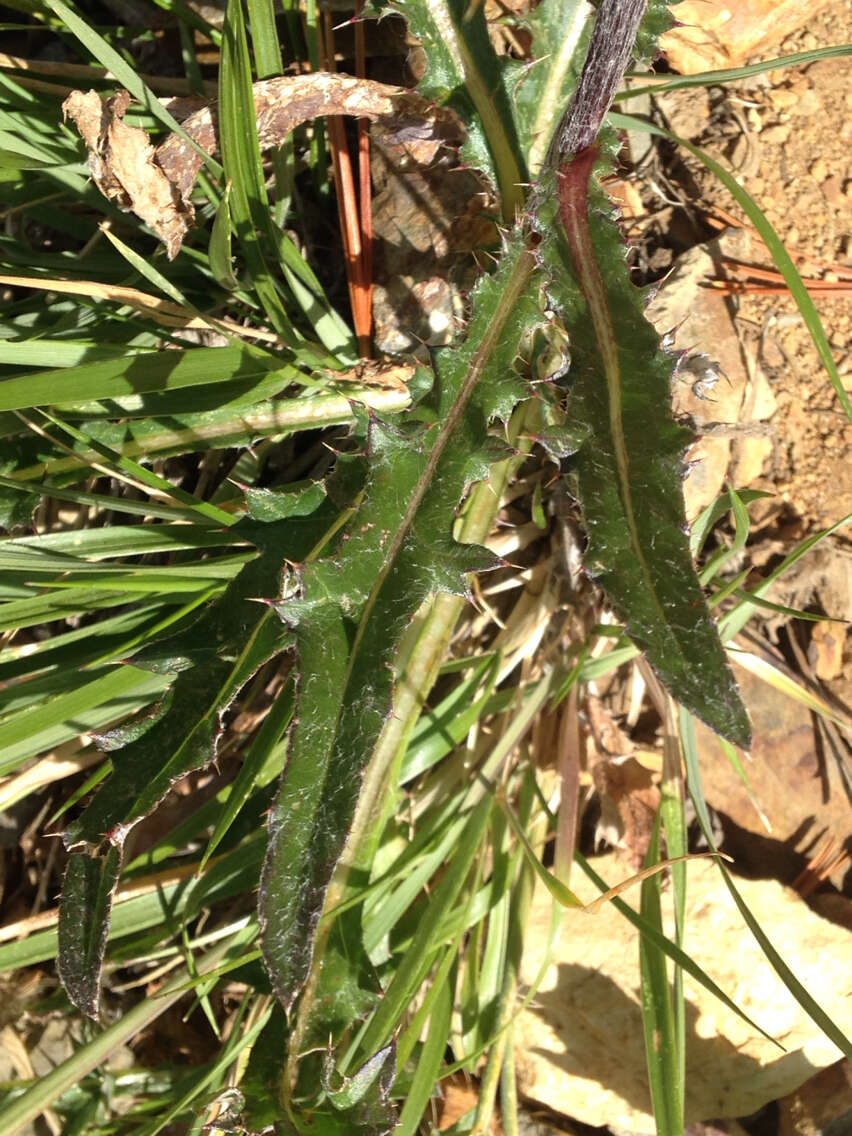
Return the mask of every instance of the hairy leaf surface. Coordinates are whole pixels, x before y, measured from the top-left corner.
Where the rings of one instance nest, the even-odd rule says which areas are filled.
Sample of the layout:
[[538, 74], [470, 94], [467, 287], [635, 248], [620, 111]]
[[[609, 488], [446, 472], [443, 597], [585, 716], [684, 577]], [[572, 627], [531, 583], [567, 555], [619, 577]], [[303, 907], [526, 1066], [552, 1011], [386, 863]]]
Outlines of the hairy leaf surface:
[[330, 877], [342, 850], [357, 800], [364, 768], [391, 707], [393, 691], [392, 661], [401, 635], [424, 599], [438, 592], [466, 593], [466, 573], [493, 565], [495, 559], [480, 548], [456, 544], [451, 537], [452, 509], [470, 483], [487, 476], [490, 455], [487, 428], [492, 419], [505, 418], [523, 391], [513, 366], [521, 335], [540, 318], [535, 287], [529, 285], [533, 259], [518, 239], [507, 251], [496, 275], [483, 281], [475, 297], [475, 312], [465, 348], [440, 352], [436, 358], [437, 382], [431, 401], [422, 408], [434, 421], [392, 426], [374, 419], [370, 422], [367, 454], [370, 470], [362, 501], [335, 546], [321, 558], [299, 568], [299, 595], [276, 606], [281, 618], [293, 627], [298, 650], [300, 677], [297, 720], [279, 797], [270, 819], [270, 851], [264, 872], [260, 905], [264, 952], [276, 992], [286, 1008], [292, 1005], [310, 971], [314, 933]]
[[688, 543], [682, 488], [682, 456], [689, 434], [672, 419], [670, 388], [673, 363], [660, 349], [659, 338], [642, 313], [641, 293], [631, 284], [623, 244], [598, 178], [611, 168], [615, 147], [597, 137], [633, 50], [646, 52], [669, 17], [663, 0], [603, 0], [574, 96], [554, 134], [543, 175], [531, 202], [531, 223], [542, 238], [538, 256], [549, 277], [546, 285], [551, 306], [560, 317], [570, 341], [572, 384], [567, 413], [587, 436], [578, 461], [576, 480], [589, 534], [586, 569], [600, 581], [632, 640], [641, 648], [673, 696], [728, 739], [746, 747], [751, 739], [749, 723], [693, 566]]
[[280, 595], [282, 566], [286, 559], [305, 556], [330, 521], [334, 511], [323, 502], [313, 515], [282, 520], [266, 525], [246, 519], [231, 530], [257, 546], [260, 554], [245, 567], [217, 601], [189, 629], [141, 652], [133, 663], [161, 673], [172, 673], [177, 676], [159, 714], [110, 744], [113, 770], [79, 818], [68, 827], [63, 840], [74, 851], [68, 875], [73, 894], [87, 895], [92, 901], [88, 920], [77, 918], [80, 902], [64, 903], [60, 913], [60, 940], [65, 958], [82, 974], [68, 990], [74, 999], [81, 990], [80, 1008], [90, 1013], [95, 1005], [101, 958], [109, 926], [112, 892], [100, 880], [111, 872], [129, 830], [156, 806], [176, 780], [214, 759], [224, 712], [241, 688], [265, 661], [288, 645], [290, 638], [264, 600]]
[[567, 413], [589, 431], [577, 465], [577, 483], [589, 537], [585, 568], [601, 583], [632, 640], [641, 648], [674, 697], [728, 739], [747, 746], [750, 736], [749, 724], [693, 567], [688, 542], [682, 488], [682, 456], [690, 435], [672, 420], [670, 389], [673, 361], [660, 350], [658, 336], [643, 315], [641, 294], [629, 280], [621, 237], [611, 217], [611, 206], [596, 182], [598, 150], [590, 148], [569, 161], [548, 182], [535, 221], [543, 239], [538, 253], [549, 272], [548, 294], [570, 337], [573, 379]]

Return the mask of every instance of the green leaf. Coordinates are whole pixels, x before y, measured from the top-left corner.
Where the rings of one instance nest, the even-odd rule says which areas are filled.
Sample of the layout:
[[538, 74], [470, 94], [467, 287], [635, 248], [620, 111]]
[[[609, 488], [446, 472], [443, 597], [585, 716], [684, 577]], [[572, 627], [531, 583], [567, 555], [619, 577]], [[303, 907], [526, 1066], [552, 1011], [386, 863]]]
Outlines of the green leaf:
[[[698, 556], [702, 549], [710, 533], [719, 521], [730, 511], [731, 501], [728, 493], [722, 493], [714, 502], [704, 508], [691, 526], [690, 541], [690, 549], [693, 556]], [[738, 491], [738, 496], [741, 502], [747, 505], [757, 500], [764, 499], [773, 495], [764, 491], [747, 489]]]
[[455, 957], [455, 951], [449, 950], [442, 961], [447, 964], [438, 971], [427, 995], [431, 997], [431, 1012], [429, 1016], [426, 1038], [418, 1059], [416, 1072], [399, 1117], [398, 1136], [414, 1136], [419, 1126], [427, 1105], [435, 1089], [445, 1057], [447, 1039], [450, 1033], [453, 1005], [453, 992], [455, 985], [448, 973], [442, 974], [441, 970], [448, 972]]
[[[470, 483], [488, 474], [487, 424], [493, 417], [507, 417], [522, 390], [512, 365], [522, 331], [540, 319], [534, 289], [530, 287], [532, 257], [515, 241], [494, 278], [485, 278], [478, 290], [466, 348], [437, 355], [438, 379], [430, 408], [443, 426], [431, 430], [416, 422], [400, 429], [374, 420], [370, 423], [368, 481], [354, 516], [330, 555], [299, 568], [299, 595], [276, 606], [282, 618], [294, 627], [301, 674], [308, 677], [300, 690], [290, 754], [279, 796], [270, 818], [270, 850], [262, 883], [260, 903], [264, 953], [277, 996], [289, 1008], [307, 978], [313, 951], [313, 939], [328, 882], [343, 847], [356, 804], [364, 768], [390, 710], [393, 692], [392, 661], [399, 637], [424, 599], [441, 591], [465, 594], [465, 573], [494, 563], [484, 552], [451, 541], [451, 510]], [[340, 479], [352, 464], [343, 460]]]
[[99, 997], [99, 976], [107, 939], [109, 913], [120, 870], [121, 855], [114, 847], [103, 857], [71, 856], [64, 877], [58, 943], [58, 967], [61, 980], [71, 1000], [81, 1011], [94, 1018], [98, 1017]]
[[[134, 666], [113, 667], [89, 682], [86, 671], [74, 678], [77, 684], [73, 689], [8, 716], [0, 724], [0, 775], [10, 772], [24, 760], [77, 737], [83, 732], [101, 730], [121, 717], [149, 704], [167, 688], [170, 680], [161, 676], [152, 676]], [[6, 604], [4, 608], [20, 608], [19, 604]], [[40, 622], [46, 617], [43, 611], [35, 622]], [[119, 596], [115, 602], [126, 602], [126, 597]], [[73, 604], [72, 611], [85, 609]], [[62, 612], [59, 605], [52, 610]]]
[[418, 87], [422, 93], [457, 110], [467, 127], [467, 138], [461, 152], [465, 159], [489, 175], [500, 191], [504, 218], [510, 222], [523, 201], [522, 183], [526, 180], [525, 164], [517, 134], [512, 104], [512, 86], [507, 82], [505, 70], [490, 41], [483, 5], [471, 5], [462, 0], [392, 0], [390, 5], [401, 13], [422, 42], [427, 54], [428, 68]]
[[[283, 437], [301, 430], [354, 422], [354, 405], [361, 404], [379, 412], [392, 413], [408, 406], [412, 396], [404, 390], [355, 387], [344, 394], [321, 394], [262, 403], [242, 409], [238, 399], [234, 406], [211, 410], [203, 408], [208, 396], [189, 392], [202, 406], [202, 413], [186, 413], [186, 407], [176, 414], [165, 407], [145, 407], [141, 412], [153, 415], [137, 421], [127, 420], [118, 424], [91, 423], [89, 427], [90, 440], [96, 447], [98, 439], [108, 438], [112, 445], [112, 460], [126, 460], [205, 451], [216, 447], [250, 445], [259, 437]], [[103, 458], [102, 449], [81, 444], [71, 447], [74, 456], [55, 457], [55, 451], [28, 466], [14, 470], [15, 478], [25, 484], [41, 481], [45, 476], [76, 481], [87, 466]]]
[[138, 654], [134, 661], [137, 667], [149, 667], [156, 672], [176, 674], [163, 715], [142, 736], [114, 755], [115, 771], [83, 813], [64, 835], [69, 848], [83, 844], [97, 848], [107, 830], [120, 825], [123, 831], [140, 820], [159, 801], [176, 778], [211, 761], [221, 727], [220, 718], [235, 695], [261, 664], [286, 644], [287, 638], [267, 606], [257, 600], [265, 595], [275, 595], [279, 589], [283, 547], [293, 547], [286, 533], [244, 522], [238, 528], [261, 546], [260, 556], [245, 566], [219, 599], [211, 605], [192, 628]]
[[219, 78], [219, 134], [223, 166], [230, 185], [230, 219], [238, 238], [253, 285], [271, 323], [287, 344], [293, 347], [305, 346], [305, 339], [294, 327], [275, 286], [258, 234], [268, 231], [271, 222], [257, 130], [252, 85], [251, 67], [242, 4], [243, 0], [228, 0], [223, 34], [221, 66]]
[[0, 411], [4, 411], [51, 405], [63, 405], [155, 391], [171, 390], [265, 376], [271, 371], [280, 374], [280, 388], [286, 387], [298, 373], [291, 365], [248, 346], [242, 345], [237, 347], [199, 348], [183, 351], [167, 350], [143, 353], [129, 359], [125, 356], [57, 370], [51, 370], [5, 380], [0, 387]]
[[463, 681], [433, 710], [426, 710], [421, 716], [411, 738], [399, 776], [399, 784], [404, 785], [437, 763], [462, 741], [476, 721], [482, 717], [496, 683], [499, 667], [499, 656], [493, 655], [481, 660], [468, 678]]
[[233, 272], [232, 261], [232, 243], [231, 238], [232, 226], [229, 202], [232, 184], [229, 182], [218, 205], [212, 228], [208, 250], [210, 268], [216, 282], [223, 288], [232, 292], [239, 288], [239, 283]]
[[84, 363], [126, 356], [126, 348], [122, 346], [101, 345], [89, 340], [59, 340], [53, 338], [46, 340], [41, 339], [25, 340], [0, 340], [0, 364], [7, 366], [42, 367], [71, 367]]
[[852, 44], [819, 48], [761, 61], [740, 67], [693, 74], [684, 76], [676, 75], [668, 79], [645, 86], [637, 85], [618, 93], [618, 103], [648, 94], [656, 95], [665, 92], [699, 86], [705, 87], [730, 82], [735, 82], [774, 70], [804, 66], [822, 59], [836, 58], [852, 54]]
[[[259, 548], [259, 556], [243, 568], [219, 600], [210, 606], [195, 626], [136, 656], [137, 664], [177, 674], [162, 713], [139, 735], [112, 753], [114, 770], [80, 817], [71, 824], [64, 836], [66, 847], [97, 849], [106, 835], [113, 848], [120, 850], [129, 830], [161, 800], [175, 779], [214, 760], [223, 713], [244, 684], [266, 660], [286, 646], [290, 638], [267, 605], [257, 601], [280, 594], [282, 565], [286, 559], [302, 560], [317, 539], [316, 519], [309, 517], [267, 525], [244, 520], [236, 529]], [[107, 934], [109, 905], [97, 912], [102, 927], [82, 929], [61, 912], [61, 931], [71, 951], [83, 958], [89, 934]], [[97, 986], [98, 974], [90, 976], [90, 986]], [[325, 523], [320, 509], [320, 532]], [[87, 852], [76, 852], [77, 856], [87, 858]], [[85, 956], [94, 962], [91, 950]]]
[[280, 739], [292, 719], [294, 701], [292, 687], [289, 682], [286, 687], [280, 692], [247, 752], [237, 777], [227, 790], [227, 800], [208, 842], [202, 861], [202, 869], [229, 830], [241, 809], [257, 786], [267, 784], [280, 773], [285, 757]]
[[453, 906], [467, 878], [480, 847], [493, 811], [493, 802], [490, 796], [485, 795], [468, 814], [455, 853], [449, 861], [444, 875], [419, 920], [415, 938], [402, 957], [382, 1000], [357, 1041], [360, 1050], [368, 1052], [387, 1041], [393, 1035], [394, 1027], [406, 1011], [419, 986], [428, 973], [438, 949], [441, 945], [436, 933], [449, 909]]
[[325, 496], [325, 487], [320, 484], [305, 482], [272, 490], [246, 487], [245, 496], [249, 514], [254, 520], [267, 523], [292, 517], [309, 515], [321, 504]]
[[[52, 1107], [62, 1094], [80, 1083], [87, 1074], [164, 1013], [184, 995], [188, 972], [182, 968], [159, 990], [155, 998], [143, 998], [115, 1022], [94, 1035], [92, 1039], [78, 1049], [66, 1060], [35, 1081], [25, 1092], [0, 1105], [0, 1129], [10, 1136], [28, 1127], [42, 1112]], [[215, 946], [197, 965], [198, 972], [204, 974], [215, 968], [228, 950], [228, 942]]]
[[564, 907], [569, 908], [583, 908], [582, 902], [566, 884], [544, 866], [530, 843], [528, 837], [510, 809], [506, 807], [506, 814], [515, 833], [522, 846], [527, 862], [556, 901]]
[[370, 1058], [351, 1076], [344, 1077], [342, 1085], [338, 1088], [326, 1087], [327, 1096], [334, 1108], [340, 1111], [349, 1111], [355, 1106], [363, 1103], [374, 1088], [378, 1087], [385, 1103], [395, 1075], [395, 1065], [396, 1047], [392, 1042]]
[[747, 746], [751, 729], [694, 570], [688, 544], [681, 480], [681, 458], [689, 435], [672, 420], [670, 401], [671, 360], [660, 351], [658, 337], [642, 313], [641, 293], [631, 284], [619, 232], [609, 216], [610, 207], [596, 180], [609, 166], [592, 147], [563, 164], [557, 175], [542, 179], [534, 223], [542, 237], [538, 252], [551, 278], [547, 294], [570, 339], [572, 364], [568, 415], [589, 430], [577, 462], [576, 482], [590, 539], [584, 566], [602, 584], [616, 613], [671, 693], [723, 736]]
[[[683, 1129], [683, 1082], [675, 1022], [665, 955], [653, 941], [643, 936], [640, 940], [640, 993], [650, 1089], [658, 1136], [681, 1136]], [[643, 919], [662, 936], [662, 921], [660, 876], [655, 876], [643, 882], [640, 912]], [[646, 867], [659, 861], [659, 820], [646, 856]]]
[[586, 5], [582, 0], [543, 0], [525, 20], [533, 38], [533, 62], [518, 67], [518, 73], [514, 80], [514, 102], [519, 134], [526, 148], [530, 176], [535, 177], [541, 169], [555, 123], [570, 100], [576, 87], [586, 49], [591, 26]]

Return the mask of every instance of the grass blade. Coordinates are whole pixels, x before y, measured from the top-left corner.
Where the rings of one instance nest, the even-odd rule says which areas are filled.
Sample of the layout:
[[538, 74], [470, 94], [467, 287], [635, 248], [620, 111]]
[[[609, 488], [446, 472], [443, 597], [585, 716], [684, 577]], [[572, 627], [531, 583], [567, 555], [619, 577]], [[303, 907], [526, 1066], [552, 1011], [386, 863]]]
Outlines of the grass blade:
[[[683, 1129], [683, 1052], [679, 1040], [665, 955], [654, 942], [641, 935], [639, 944], [641, 1002], [650, 1090], [658, 1136], [681, 1136]], [[662, 918], [660, 877], [656, 876], [643, 883], [640, 911], [642, 918], [662, 936], [663, 931]], [[646, 857], [646, 866], [654, 865], [659, 858], [659, 818]]]

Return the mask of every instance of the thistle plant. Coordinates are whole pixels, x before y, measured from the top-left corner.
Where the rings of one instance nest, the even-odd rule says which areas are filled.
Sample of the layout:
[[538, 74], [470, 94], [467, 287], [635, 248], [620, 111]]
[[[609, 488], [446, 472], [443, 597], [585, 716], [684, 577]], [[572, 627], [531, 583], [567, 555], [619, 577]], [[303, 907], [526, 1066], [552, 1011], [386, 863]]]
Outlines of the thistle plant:
[[[70, 1060], [2, 1106], [3, 1131], [13, 1132], [46, 1107], [57, 1107], [71, 1130], [156, 1132], [172, 1121], [226, 1131], [415, 1133], [445, 1067], [454, 1006], [461, 999], [475, 1020], [456, 1056], [469, 1071], [488, 1055], [474, 1130], [484, 1132], [499, 1077], [511, 1117], [511, 1023], [527, 993], [518, 988], [521, 928], [536, 873], [569, 905], [564, 847], [557, 878], [540, 867], [528, 834], [549, 821], [517, 748], [539, 709], [583, 685], [590, 672], [575, 655], [550, 664], [519, 698], [504, 736], [465, 765], [451, 750], [481, 717], [504, 710], [497, 656], [456, 660], [460, 684], [434, 721], [423, 712], [475, 574], [501, 565], [485, 545], [506, 485], [538, 441], [562, 460], [587, 531], [585, 567], [625, 629], [609, 664], [642, 653], [680, 710], [686, 739], [693, 714], [733, 745], [748, 747], [750, 727], [694, 565], [680, 486], [688, 432], [672, 419], [668, 396], [673, 365], [647, 320], [600, 177], [612, 168], [619, 141], [608, 115], [632, 59], [649, 59], [669, 18], [664, 0], [602, 0], [593, 19], [579, 0], [544, 0], [531, 12], [532, 64], [496, 55], [482, 8], [448, 0], [399, 0], [393, 6], [423, 43], [429, 65], [416, 93], [340, 76], [284, 76], [272, 0], [229, 0], [221, 32], [179, 5], [164, 5], [221, 47], [218, 104], [179, 121], [114, 47], [63, 0], [45, 0], [35, 8], [45, 26], [60, 26], [113, 75], [110, 89], [68, 96], [63, 128], [57, 99], [6, 76], [8, 165], [20, 180], [15, 207], [59, 225], [86, 257], [3, 244], [17, 298], [4, 319], [3, 503], [7, 528], [26, 523], [36, 507], [52, 520], [37, 535], [13, 536], [1, 546], [9, 587], [0, 616], [8, 630], [51, 624], [52, 635], [0, 651], [0, 674], [11, 691], [0, 727], [4, 772], [61, 745], [89, 775], [60, 806], [67, 859], [58, 924], [0, 954], [7, 967], [54, 957], [69, 1001], [100, 1024]], [[499, 247], [475, 286], [458, 340], [425, 356], [359, 369], [357, 343], [287, 226], [295, 150], [317, 145], [298, 131], [319, 115], [378, 117], [400, 131], [437, 132], [443, 114], [463, 123], [462, 159], [480, 172], [500, 205]], [[158, 1109], [111, 1114], [102, 1082], [80, 1079], [189, 990], [217, 1029], [217, 992], [230, 980], [241, 993], [218, 1058], [189, 1079], [164, 1074]], [[670, 991], [665, 958], [712, 985], [663, 929], [649, 879], [640, 916], [649, 1006], [670, 1046], [649, 1060], [660, 1132], [682, 1130], [683, 991], [677, 976]], [[236, 777], [145, 852], [131, 852], [132, 835], [179, 781], [211, 766], [228, 749], [228, 714], [257, 709], [258, 726], [243, 737]], [[187, 966], [163, 988], [110, 1023], [103, 974], [173, 946], [178, 936]], [[272, 457], [310, 429], [342, 427], [322, 475], [269, 486]], [[532, 344], [569, 343], [567, 384], [532, 381]], [[672, 795], [662, 817], [671, 857], [684, 856], [682, 797]], [[311, 57], [320, 27], [309, 3], [304, 43], [292, 8], [285, 11], [294, 56]], [[850, 1044], [789, 974], [790, 987], [847, 1054]], [[97, 527], [63, 528], [57, 502], [92, 511]], [[89, 182], [71, 120], [85, 139], [97, 188]], [[143, 185], [120, 162], [123, 146], [133, 147]], [[705, 820], [697, 767], [690, 757], [689, 787]], [[417, 818], [410, 832], [399, 816], [404, 788]], [[726, 636], [751, 609], [746, 598], [727, 618]], [[124, 240], [130, 209], [148, 225]], [[82, 216], [61, 213], [69, 198], [88, 205]], [[261, 154], [274, 147], [271, 182]]]

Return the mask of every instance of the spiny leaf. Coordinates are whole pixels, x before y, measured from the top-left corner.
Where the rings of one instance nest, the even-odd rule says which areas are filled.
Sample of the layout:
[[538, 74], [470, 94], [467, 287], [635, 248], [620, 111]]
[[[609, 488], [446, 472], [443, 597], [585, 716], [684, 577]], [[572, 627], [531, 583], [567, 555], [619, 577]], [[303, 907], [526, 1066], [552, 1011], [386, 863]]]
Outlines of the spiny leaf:
[[98, 1016], [100, 971], [109, 930], [109, 915], [121, 865], [121, 853], [112, 847], [104, 857], [71, 856], [64, 877], [58, 935], [58, 966], [60, 978], [72, 1002], [84, 1013], [93, 1018]]
[[405, 0], [395, 3], [391, 0], [390, 6], [401, 12], [425, 48], [429, 65], [418, 89], [428, 97], [449, 105], [459, 113], [467, 128], [468, 135], [461, 152], [464, 159], [488, 175], [501, 193], [504, 219], [511, 220], [522, 199], [521, 186], [526, 177], [525, 166], [516, 128], [512, 102], [512, 92], [504, 62], [498, 58], [490, 41], [483, 5], [469, 4], [464, 0]]
[[570, 340], [573, 378], [568, 412], [589, 433], [579, 458], [576, 481], [589, 535], [586, 568], [602, 584], [631, 638], [644, 652], [672, 695], [732, 742], [747, 747], [751, 729], [690, 557], [681, 484], [681, 460], [689, 435], [672, 420], [670, 400], [671, 360], [660, 351], [659, 339], [642, 313], [640, 292], [631, 285], [619, 232], [608, 216], [612, 210], [596, 179], [613, 164], [613, 140], [597, 141], [600, 126], [618, 88], [632, 51], [647, 52], [669, 17], [664, 0], [602, 0], [575, 95], [554, 134], [543, 175], [531, 203], [531, 224], [541, 236], [539, 258], [549, 275], [548, 296]]
[[672, 420], [670, 404], [671, 360], [660, 351], [658, 337], [642, 313], [641, 294], [630, 282], [619, 232], [609, 216], [611, 208], [595, 179], [610, 163], [599, 160], [598, 150], [591, 147], [564, 164], [558, 175], [543, 179], [535, 223], [543, 238], [538, 253], [550, 276], [548, 295], [571, 339], [572, 379], [568, 415], [589, 430], [577, 464], [576, 480], [589, 537], [585, 568], [601, 583], [631, 638], [643, 651], [672, 694], [725, 738], [747, 747], [750, 727], [691, 561], [682, 491], [682, 454], [690, 436]]
[[66, 957], [74, 962], [74, 989], [68, 988], [73, 1000], [80, 994], [82, 1008], [91, 1014], [110, 917], [111, 893], [96, 878], [99, 872], [116, 871], [128, 830], [152, 810], [178, 778], [214, 759], [223, 713], [244, 684], [267, 659], [287, 645], [289, 638], [269, 607], [256, 601], [280, 594], [282, 564], [289, 558], [297, 559], [307, 554], [332, 517], [324, 502], [313, 516], [278, 521], [268, 526], [245, 520], [233, 529], [259, 548], [259, 553], [192, 627], [139, 654], [135, 662], [157, 671], [178, 674], [161, 711], [141, 732], [133, 730], [122, 747], [112, 750], [113, 771], [81, 815], [63, 835], [68, 848], [95, 850], [107, 839], [111, 846], [100, 866], [85, 850], [74, 853], [68, 879], [79, 894], [97, 898], [86, 921], [78, 918], [79, 903], [63, 904], [60, 914], [60, 936]]
[[524, 390], [512, 368], [522, 331], [540, 319], [535, 288], [529, 286], [533, 259], [520, 241], [513, 242], [494, 278], [485, 278], [477, 291], [467, 343], [463, 349], [438, 353], [436, 388], [425, 412], [442, 426], [411, 422], [398, 429], [373, 420], [369, 430], [370, 474], [356, 512], [331, 553], [298, 569], [299, 595], [276, 606], [282, 618], [294, 627], [301, 675], [295, 728], [280, 794], [270, 818], [270, 848], [262, 883], [260, 907], [264, 953], [278, 998], [289, 1008], [300, 991], [311, 965], [314, 934], [328, 883], [343, 847], [357, 801], [363, 770], [392, 705], [392, 661], [399, 638], [423, 600], [439, 591], [466, 592], [466, 573], [495, 563], [484, 550], [452, 543], [452, 508], [472, 481], [487, 475], [487, 426], [494, 417], [505, 417]]
[[516, 64], [511, 84], [519, 135], [525, 148], [530, 177], [537, 176], [547, 150], [553, 126], [575, 90], [588, 42], [590, 27], [585, 0], [543, 0], [525, 21], [533, 37], [534, 60], [528, 64]]

